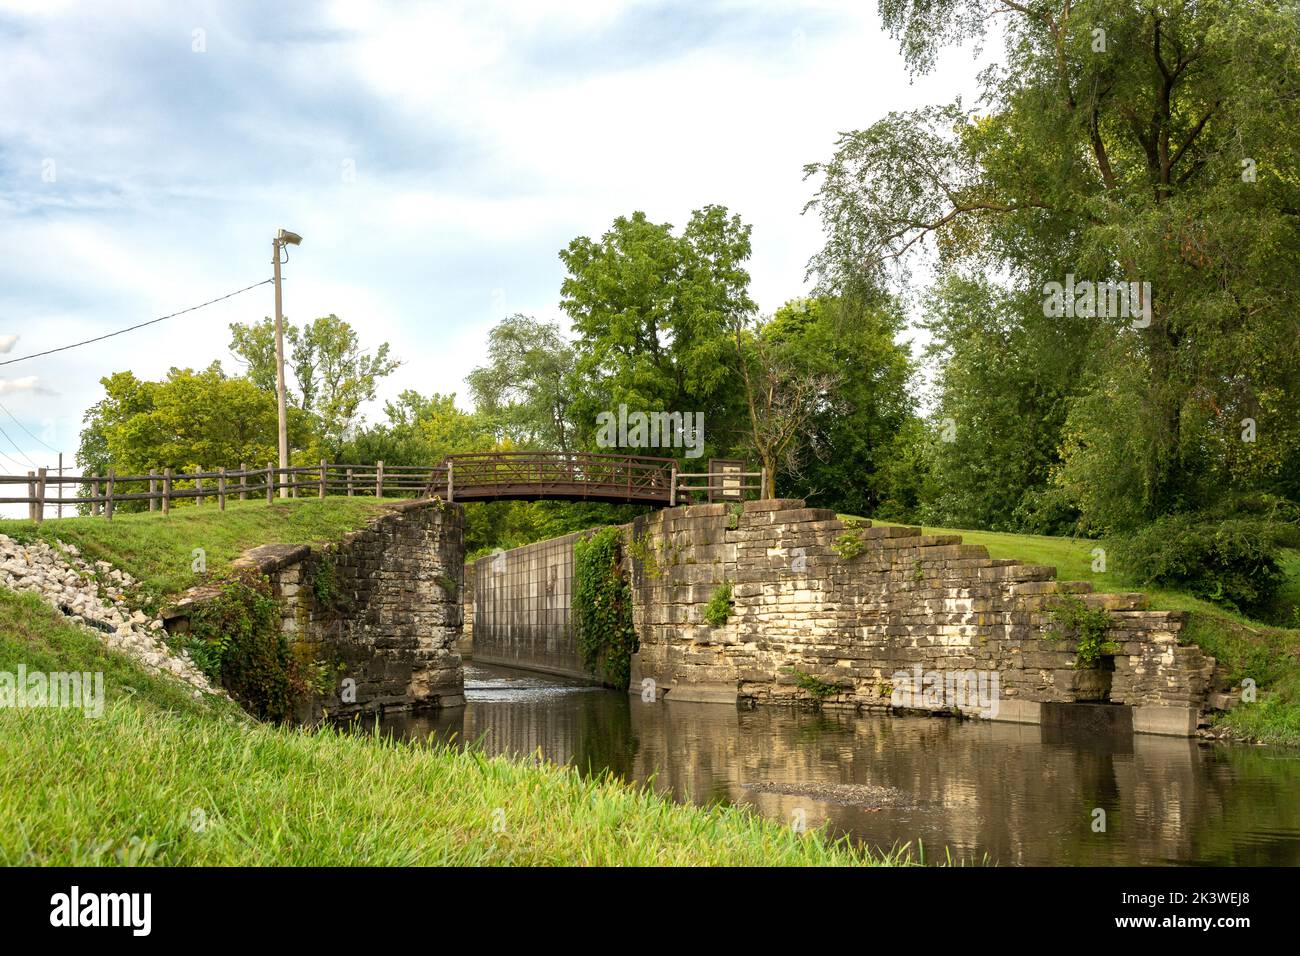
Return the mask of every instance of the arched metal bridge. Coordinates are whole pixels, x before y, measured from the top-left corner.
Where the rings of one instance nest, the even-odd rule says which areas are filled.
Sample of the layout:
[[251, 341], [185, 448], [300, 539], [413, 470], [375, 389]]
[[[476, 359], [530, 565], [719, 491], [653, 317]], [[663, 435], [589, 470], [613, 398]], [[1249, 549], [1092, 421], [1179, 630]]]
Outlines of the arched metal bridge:
[[739, 466], [702, 474], [678, 472], [674, 459], [634, 455], [557, 452], [495, 452], [447, 456], [431, 477], [428, 495], [437, 494], [452, 502], [529, 500], [602, 501], [670, 506], [706, 497], [713, 501], [743, 499], [748, 491], [761, 493], [761, 473], [744, 472]]

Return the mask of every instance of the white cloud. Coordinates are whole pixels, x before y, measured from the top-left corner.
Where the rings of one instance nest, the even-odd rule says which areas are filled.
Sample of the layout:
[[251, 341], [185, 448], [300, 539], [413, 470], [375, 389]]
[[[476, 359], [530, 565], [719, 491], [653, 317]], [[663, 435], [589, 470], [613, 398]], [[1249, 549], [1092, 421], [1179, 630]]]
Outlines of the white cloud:
[[0, 395], [8, 394], [18, 392], [28, 392], [38, 389], [39, 381], [36, 376], [26, 376], [26, 377], [15, 379], [0, 379]]

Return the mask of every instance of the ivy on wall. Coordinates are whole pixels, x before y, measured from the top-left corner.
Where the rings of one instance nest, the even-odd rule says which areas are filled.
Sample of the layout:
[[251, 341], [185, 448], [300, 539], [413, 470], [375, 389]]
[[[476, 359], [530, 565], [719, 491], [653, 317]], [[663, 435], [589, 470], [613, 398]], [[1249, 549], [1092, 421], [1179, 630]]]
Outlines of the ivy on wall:
[[614, 687], [627, 688], [630, 678], [630, 657], [639, 648], [632, 617], [632, 592], [622, 568], [623, 544], [620, 528], [608, 526], [574, 541], [573, 591], [571, 600], [572, 616], [579, 653], [584, 667]]
[[262, 720], [287, 721], [293, 717], [296, 703], [322, 690], [321, 681], [327, 679], [319, 662], [294, 655], [281, 628], [281, 607], [271, 594], [267, 579], [255, 574], [234, 574], [218, 581], [219, 593], [197, 605], [189, 620], [190, 630], [181, 642], [201, 670], [224, 687], [250, 713]]

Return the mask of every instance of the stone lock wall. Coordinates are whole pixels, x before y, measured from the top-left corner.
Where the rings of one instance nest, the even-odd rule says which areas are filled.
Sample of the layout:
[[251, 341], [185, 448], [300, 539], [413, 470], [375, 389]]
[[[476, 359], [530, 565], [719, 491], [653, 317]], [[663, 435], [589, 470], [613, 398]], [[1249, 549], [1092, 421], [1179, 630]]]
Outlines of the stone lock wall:
[[[247, 551], [234, 565], [265, 574], [282, 609], [282, 627], [293, 651], [305, 659], [328, 662], [335, 670], [333, 689], [298, 715], [304, 719], [319, 716], [460, 705], [464, 703], [462, 661], [454, 646], [460, 634], [464, 520], [461, 507], [421, 499], [391, 507], [373, 519], [368, 526], [325, 546], [269, 545]], [[168, 612], [173, 628], [205, 594], [198, 588]]]
[[[847, 560], [832, 545], [847, 528], [830, 510], [808, 508], [799, 500], [769, 500], [668, 509], [638, 518], [630, 529], [653, 554], [653, 560], [626, 559], [633, 583], [640, 649], [634, 660], [631, 692], [640, 693], [646, 678], [671, 699], [773, 702], [808, 700], [807, 677], [837, 688], [824, 704], [870, 710], [890, 708], [897, 673], [996, 671], [1001, 695], [994, 719], [1040, 723], [1043, 704], [1084, 701], [1131, 705], [1135, 732], [1193, 734], [1215, 663], [1195, 646], [1178, 643], [1186, 617], [1180, 612], [1150, 611], [1142, 594], [1093, 594], [1087, 582], [1058, 582], [1052, 568], [990, 558], [983, 547], [962, 544], [960, 536], [922, 535], [920, 529], [862, 524], [862, 553]], [[1075, 669], [1075, 645], [1069, 639], [1046, 640], [1055, 623], [1050, 608], [1066, 592], [1107, 611], [1117, 652], [1096, 669]], [[712, 627], [703, 620], [703, 608], [724, 581], [733, 584], [734, 612], [724, 626]]]

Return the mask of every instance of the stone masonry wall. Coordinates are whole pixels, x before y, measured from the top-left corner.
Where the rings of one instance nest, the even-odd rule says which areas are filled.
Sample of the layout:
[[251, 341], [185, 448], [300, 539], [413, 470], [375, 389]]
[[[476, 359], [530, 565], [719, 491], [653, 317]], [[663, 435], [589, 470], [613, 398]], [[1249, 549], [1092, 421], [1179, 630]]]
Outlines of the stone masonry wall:
[[[807, 700], [810, 692], [798, 685], [802, 674], [838, 688], [824, 704], [868, 710], [889, 709], [896, 673], [982, 671], [998, 673], [1001, 697], [995, 719], [1038, 723], [1043, 703], [1092, 701], [1132, 705], [1134, 731], [1193, 734], [1215, 662], [1193, 645], [1179, 644], [1185, 614], [1147, 609], [1144, 594], [1094, 594], [1089, 583], [1056, 581], [1055, 569], [990, 558], [983, 547], [962, 544], [960, 536], [923, 535], [920, 529], [862, 524], [863, 553], [845, 560], [832, 546], [847, 527], [829, 510], [808, 508], [799, 500], [768, 500], [667, 509], [638, 518], [630, 528], [654, 553], [653, 561], [627, 559], [633, 582], [640, 650], [634, 659], [632, 691], [639, 693], [646, 677], [673, 699], [772, 702]], [[1055, 625], [1050, 606], [1066, 593], [1107, 611], [1117, 652], [1093, 669], [1075, 669], [1075, 642], [1045, 637]], [[712, 627], [703, 620], [703, 607], [724, 580], [734, 585], [734, 612], [724, 626]]]
[[[319, 716], [460, 705], [464, 703], [462, 662], [454, 647], [460, 632], [464, 519], [461, 507], [423, 499], [392, 506], [370, 521], [369, 526], [322, 547], [302, 545], [267, 545], [247, 551], [234, 565], [265, 574], [282, 609], [282, 628], [294, 653], [306, 661], [324, 661], [334, 670], [333, 690], [299, 713], [302, 720]], [[168, 612], [170, 628], [187, 616], [189, 607], [205, 598], [198, 588]]]

